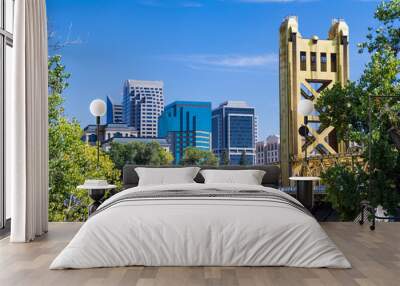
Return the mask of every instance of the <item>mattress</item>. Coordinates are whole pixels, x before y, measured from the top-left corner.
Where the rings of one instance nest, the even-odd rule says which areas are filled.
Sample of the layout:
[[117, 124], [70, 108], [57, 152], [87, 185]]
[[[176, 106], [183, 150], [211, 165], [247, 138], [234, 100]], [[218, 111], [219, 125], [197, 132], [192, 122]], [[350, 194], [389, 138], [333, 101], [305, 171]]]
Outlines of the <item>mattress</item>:
[[112, 267], [141, 265], [146, 266], [274, 266], [351, 268], [350, 264], [312, 215], [294, 198], [276, 189], [253, 185], [231, 184], [200, 184], [195, 183], [158, 186], [144, 186], [127, 189], [106, 200], [86, 222], [71, 241], [50, 265], [50, 269]]

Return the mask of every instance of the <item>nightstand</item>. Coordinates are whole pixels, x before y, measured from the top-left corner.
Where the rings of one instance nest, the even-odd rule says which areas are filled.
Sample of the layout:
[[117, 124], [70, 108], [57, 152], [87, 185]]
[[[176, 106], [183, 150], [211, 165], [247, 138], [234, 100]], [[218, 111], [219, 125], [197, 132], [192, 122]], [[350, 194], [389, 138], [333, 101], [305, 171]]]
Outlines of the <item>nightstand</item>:
[[88, 207], [88, 212], [89, 216], [94, 213], [99, 206], [100, 206], [107, 191], [117, 188], [116, 187], [115, 185], [108, 184], [107, 181], [103, 180], [86, 180], [84, 184], [77, 187], [79, 189], [84, 189], [88, 191], [88, 196], [94, 201]]
[[304, 205], [307, 209], [311, 211], [313, 209], [314, 203], [313, 183], [317, 181], [320, 181], [320, 177], [290, 177], [289, 180], [291, 181], [295, 181], [297, 185], [297, 190], [296, 192], [297, 196], [297, 200]]

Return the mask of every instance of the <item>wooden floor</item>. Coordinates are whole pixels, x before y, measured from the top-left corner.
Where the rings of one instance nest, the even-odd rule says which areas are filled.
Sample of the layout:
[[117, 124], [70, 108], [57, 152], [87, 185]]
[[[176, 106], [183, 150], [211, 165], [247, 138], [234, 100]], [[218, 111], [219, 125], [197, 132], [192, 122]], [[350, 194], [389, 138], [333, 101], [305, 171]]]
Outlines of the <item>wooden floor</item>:
[[367, 285], [400, 285], [400, 223], [382, 223], [377, 225], [377, 230], [373, 232], [369, 230], [367, 226], [361, 226], [351, 223], [324, 223], [323, 227], [350, 261], [354, 267], [348, 270], [330, 269], [310, 269], [279, 267], [135, 267], [92, 269], [86, 270], [48, 270], [48, 266], [81, 226], [79, 223], [51, 223], [49, 233], [42, 238], [28, 244], [10, 244], [7, 237], [0, 241], [0, 286], [35, 285], [69, 286], [82, 285], [132, 285], [143, 286], [164, 285], [169, 286], [192, 285], [223, 285], [230, 286], [241, 285], [245, 286], [278, 285]]

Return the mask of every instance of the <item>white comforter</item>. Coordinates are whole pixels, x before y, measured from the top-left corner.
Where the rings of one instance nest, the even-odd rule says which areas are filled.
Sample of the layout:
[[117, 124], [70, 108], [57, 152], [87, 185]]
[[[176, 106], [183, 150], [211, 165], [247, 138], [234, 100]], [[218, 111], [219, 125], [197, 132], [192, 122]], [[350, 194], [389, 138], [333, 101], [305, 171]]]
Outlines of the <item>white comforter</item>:
[[232, 198], [157, 198], [135, 201], [123, 201], [115, 204], [111, 204], [131, 192], [175, 190], [202, 190], [212, 188], [220, 190], [265, 190], [295, 201], [292, 197], [278, 190], [251, 185], [213, 184], [184, 184], [180, 185], [153, 186], [132, 188], [116, 194], [100, 206], [101, 211], [86, 222], [68, 245], [51, 264], [50, 269], [106, 267], [135, 265], [156, 266], [281, 266], [349, 268], [350, 264], [313, 217], [290, 205], [260, 199]]

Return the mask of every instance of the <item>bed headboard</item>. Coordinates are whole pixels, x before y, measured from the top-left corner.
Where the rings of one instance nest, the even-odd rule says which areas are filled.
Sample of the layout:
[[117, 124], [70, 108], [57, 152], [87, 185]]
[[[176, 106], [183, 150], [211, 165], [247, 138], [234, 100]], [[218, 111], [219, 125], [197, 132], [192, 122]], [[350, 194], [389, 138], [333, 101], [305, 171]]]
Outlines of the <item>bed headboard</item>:
[[[204, 166], [200, 169], [208, 169], [231, 170], [247, 170], [251, 169], [262, 170], [266, 172], [263, 178], [262, 183], [263, 186], [274, 187], [279, 187], [280, 183], [280, 170], [279, 166], [275, 165], [267, 165], [263, 166], [228, 166], [210, 167]], [[123, 188], [125, 189], [137, 186], [139, 179], [137, 174], [135, 170], [136, 167], [141, 167], [164, 168], [182, 168], [182, 166], [151, 166], [131, 165], [129, 164], [124, 166], [123, 171]], [[204, 179], [200, 173], [196, 176], [195, 181], [199, 183], [204, 183]]]

